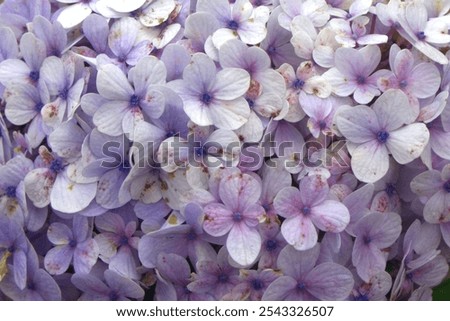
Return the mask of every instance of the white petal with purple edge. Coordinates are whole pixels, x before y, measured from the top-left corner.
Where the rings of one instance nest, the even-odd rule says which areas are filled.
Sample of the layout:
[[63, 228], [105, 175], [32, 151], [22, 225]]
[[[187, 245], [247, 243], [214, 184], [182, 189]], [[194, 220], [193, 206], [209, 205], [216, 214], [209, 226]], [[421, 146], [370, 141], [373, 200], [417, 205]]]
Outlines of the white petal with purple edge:
[[76, 273], [89, 273], [91, 269], [95, 264], [97, 260], [99, 253], [99, 249], [97, 244], [94, 239], [90, 239], [77, 245], [75, 250], [73, 259], [74, 269]]
[[335, 201], [331, 200], [327, 200], [322, 203], [316, 206], [311, 209], [311, 219], [318, 228], [323, 231], [329, 232], [338, 233], [344, 230], [348, 224], [350, 220], [350, 215], [348, 209], [342, 203]]
[[97, 183], [83, 184], [75, 183], [68, 178], [66, 172], [60, 172], [57, 176], [52, 190], [50, 196], [51, 204], [54, 209], [66, 213], [75, 213], [86, 208], [95, 197], [97, 189]]
[[231, 229], [226, 242], [227, 249], [232, 259], [241, 265], [248, 266], [254, 262], [258, 256], [261, 246], [261, 237], [259, 233], [256, 229], [250, 228], [244, 224], [237, 224]]
[[427, 144], [430, 136], [429, 132], [425, 124], [421, 123], [414, 123], [401, 128], [390, 133], [386, 143], [386, 145], [392, 155], [397, 162], [401, 164], [406, 164], [419, 157]]
[[385, 175], [389, 167], [389, 156], [385, 145], [379, 144], [376, 140], [372, 140], [358, 146], [352, 152], [351, 164], [353, 172], [358, 179], [367, 183], [374, 183]]
[[55, 176], [49, 169], [45, 168], [38, 168], [29, 172], [26, 176], [24, 180], [25, 186], [25, 190], [27, 195], [36, 207], [41, 208], [47, 206], [50, 202], [50, 195], [53, 185], [55, 181]]
[[112, 64], [101, 65], [97, 77], [97, 87], [98, 91], [103, 97], [111, 100], [115, 100], [128, 101], [132, 95], [133, 95], [134, 91], [123, 72], [120, 68]]
[[318, 239], [318, 235], [315, 227], [310, 219], [300, 215], [293, 217], [289, 218], [284, 221], [281, 226], [281, 232], [286, 241], [296, 249], [301, 251], [306, 250], [312, 248], [316, 244]]

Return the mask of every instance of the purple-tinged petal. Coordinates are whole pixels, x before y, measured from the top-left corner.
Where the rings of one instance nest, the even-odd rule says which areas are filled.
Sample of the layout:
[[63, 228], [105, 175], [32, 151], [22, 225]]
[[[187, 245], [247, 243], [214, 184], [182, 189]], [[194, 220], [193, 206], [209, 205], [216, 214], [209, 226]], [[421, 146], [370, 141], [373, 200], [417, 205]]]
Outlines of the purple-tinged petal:
[[236, 224], [230, 231], [226, 243], [227, 249], [232, 259], [238, 263], [245, 266], [249, 266], [250, 264], [254, 263], [260, 251], [261, 247], [261, 237], [257, 230], [253, 228], [249, 228], [246, 224]]
[[21, 250], [16, 250], [13, 254], [13, 265], [14, 279], [18, 287], [22, 290], [26, 287], [27, 275], [27, 258], [25, 252]]
[[313, 269], [319, 257], [320, 251], [319, 244], [313, 247], [304, 251], [299, 251], [291, 246], [287, 246], [283, 248], [278, 256], [277, 263], [277, 268], [281, 270], [283, 274], [292, 277], [296, 279], [301, 279]]
[[274, 199], [273, 205], [276, 211], [280, 216], [287, 218], [293, 217], [301, 214], [301, 209], [304, 205], [301, 200], [301, 195], [300, 191], [296, 188], [292, 187], [285, 187], [278, 193]]
[[436, 193], [429, 199], [425, 205], [423, 212], [425, 221], [432, 224], [446, 223], [450, 221], [450, 206], [449, 208], [450, 200], [450, 194], [443, 190], [441, 190]]
[[313, 175], [305, 177], [301, 180], [300, 185], [300, 197], [304, 205], [311, 207], [321, 204], [327, 197], [329, 192], [329, 187], [327, 182], [325, 178], [321, 176], [317, 175]]
[[411, 190], [415, 193], [420, 196], [424, 196], [428, 198], [434, 195], [438, 191], [442, 188], [441, 172], [434, 170], [430, 170], [419, 174], [411, 181], [410, 186]]
[[25, 186], [25, 190], [27, 195], [36, 207], [42, 208], [50, 204], [50, 194], [52, 190], [53, 185], [55, 181], [55, 175], [49, 169], [45, 168], [38, 168], [29, 172], [26, 176], [24, 180]]
[[76, 273], [89, 273], [91, 269], [95, 264], [97, 260], [99, 253], [99, 249], [97, 244], [94, 239], [91, 239], [78, 244], [74, 252], [73, 261], [74, 269]]
[[306, 290], [319, 299], [324, 301], [339, 300], [343, 300], [347, 298], [353, 288], [354, 282], [352, 273], [344, 267], [338, 264], [330, 262], [326, 262], [319, 265], [312, 269], [305, 278], [306, 282]]
[[50, 274], [54, 275], [58, 275], [64, 273], [68, 269], [72, 259], [75, 249], [66, 244], [61, 246], [57, 246], [49, 250], [45, 256], [44, 260], [44, 264], [45, 268]]
[[374, 139], [376, 133], [380, 128], [376, 115], [372, 109], [366, 106], [359, 106], [355, 107], [349, 107], [344, 109], [340, 109], [336, 115], [336, 123], [339, 130], [346, 138], [355, 143], [364, 143]]
[[105, 53], [108, 47], [107, 39], [108, 39], [109, 28], [107, 20], [103, 17], [97, 14], [92, 14], [86, 18], [83, 22], [82, 26], [83, 32], [85, 36], [89, 41], [93, 48], [98, 54]]
[[429, 140], [430, 134], [425, 124], [421, 123], [415, 123], [403, 127], [390, 133], [389, 132], [389, 137], [386, 142], [387, 147], [396, 161], [401, 164], [407, 164], [420, 156]]
[[307, 218], [302, 215], [292, 217], [288, 218], [282, 223], [281, 228], [281, 232], [288, 244], [292, 245], [295, 249], [300, 250], [306, 250], [312, 248], [316, 244], [318, 239], [318, 235], [315, 227], [311, 220]]
[[65, 245], [69, 243], [73, 238], [73, 235], [71, 229], [64, 224], [57, 222], [55, 222], [50, 225], [47, 231], [47, 236], [50, 242], [54, 244], [55, 245]]
[[108, 64], [100, 66], [97, 76], [97, 88], [100, 95], [107, 99], [112, 100], [128, 101], [134, 93], [134, 91], [123, 72], [120, 68], [112, 64]]
[[219, 194], [222, 201], [230, 210], [239, 211], [244, 211], [248, 207], [256, 203], [261, 195], [261, 184], [253, 177], [247, 174], [236, 173], [225, 177], [221, 180], [219, 188]]
[[332, 200], [327, 200], [322, 203], [318, 205], [311, 208], [311, 219], [318, 228], [323, 231], [337, 233], [341, 232], [345, 229], [348, 224], [350, 220], [350, 215], [348, 209], [342, 203]]
[[205, 231], [209, 234], [215, 236], [220, 236], [224, 235], [229, 232], [233, 225], [233, 212], [225, 206], [219, 203], [212, 203], [205, 206], [204, 210], [205, 218], [203, 226]]
[[92, 10], [88, 3], [79, 2], [66, 7], [60, 12], [56, 20], [61, 23], [61, 24], [65, 29], [69, 29], [74, 27], [81, 23], [85, 19], [92, 13]]
[[50, 200], [53, 208], [64, 213], [75, 213], [80, 211], [87, 207], [95, 197], [97, 189], [97, 183], [82, 184], [73, 182], [67, 175], [66, 171], [65, 171], [57, 175], [53, 188], [50, 194]]
[[418, 98], [426, 98], [431, 96], [435, 94], [439, 88], [441, 81], [440, 74], [436, 66], [430, 63], [421, 63], [416, 66], [413, 69], [410, 76], [410, 89], [414, 96]]
[[296, 291], [297, 284], [296, 280], [289, 276], [281, 276], [270, 284], [264, 293], [262, 300], [265, 301], [284, 301], [289, 294]]
[[351, 164], [353, 172], [358, 179], [364, 182], [371, 183], [377, 181], [385, 175], [389, 166], [389, 158], [388, 151], [385, 145], [379, 144], [376, 140], [372, 140], [358, 146], [352, 153]]
[[412, 110], [409, 105], [408, 99], [406, 95], [399, 90], [389, 90], [379, 97], [373, 105], [373, 110], [375, 111], [380, 126], [379, 128], [389, 132], [393, 130], [397, 129], [401, 126], [406, 123], [411, 119], [414, 119], [418, 116], [416, 115], [411, 116], [413, 117], [405, 116], [410, 114]]

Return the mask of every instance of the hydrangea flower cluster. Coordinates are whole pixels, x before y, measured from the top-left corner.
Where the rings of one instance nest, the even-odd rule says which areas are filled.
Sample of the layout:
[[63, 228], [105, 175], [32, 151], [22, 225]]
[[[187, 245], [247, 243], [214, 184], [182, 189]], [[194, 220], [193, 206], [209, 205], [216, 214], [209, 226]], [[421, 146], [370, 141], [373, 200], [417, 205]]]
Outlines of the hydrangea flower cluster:
[[0, 7], [0, 300], [432, 300], [432, 289], [448, 278], [450, 253], [450, 92], [450, 1], [419, 0], [3, 0]]

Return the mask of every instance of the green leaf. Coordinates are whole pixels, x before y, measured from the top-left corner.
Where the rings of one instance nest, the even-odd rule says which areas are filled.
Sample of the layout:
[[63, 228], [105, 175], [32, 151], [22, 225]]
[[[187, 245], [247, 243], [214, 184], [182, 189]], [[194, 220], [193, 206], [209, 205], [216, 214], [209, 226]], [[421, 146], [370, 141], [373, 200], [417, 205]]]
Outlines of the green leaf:
[[450, 301], [450, 278], [447, 279], [439, 285], [433, 289], [433, 301]]

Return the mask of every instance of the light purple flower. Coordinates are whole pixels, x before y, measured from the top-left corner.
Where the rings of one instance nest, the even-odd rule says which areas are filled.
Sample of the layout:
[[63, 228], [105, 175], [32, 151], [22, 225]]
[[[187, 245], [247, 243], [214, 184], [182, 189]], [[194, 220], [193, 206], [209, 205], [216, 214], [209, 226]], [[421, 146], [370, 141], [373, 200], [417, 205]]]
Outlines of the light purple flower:
[[217, 72], [214, 62], [204, 54], [198, 53], [193, 55], [191, 62], [183, 72], [183, 80], [177, 80], [170, 83], [170, 86], [182, 97], [184, 104], [184, 110], [191, 120], [198, 125], [202, 126], [215, 125], [217, 128], [234, 130], [246, 123], [250, 114], [250, 110], [247, 102], [243, 96], [250, 86], [250, 76], [246, 71], [235, 68], [225, 68]]
[[406, 95], [399, 90], [390, 90], [377, 99], [372, 108], [365, 106], [358, 106], [345, 108], [341, 107], [336, 113], [336, 123], [339, 130], [351, 144], [351, 164], [353, 172], [358, 179], [365, 182], [375, 182], [386, 174], [389, 164], [389, 153], [391, 153], [394, 159], [401, 164], [409, 163], [420, 156], [429, 139], [429, 133], [426, 124], [409, 122], [411, 110]]
[[262, 300], [279, 301], [284, 300], [295, 301], [302, 300], [306, 301], [321, 300], [344, 300], [349, 294], [353, 287], [354, 283], [353, 277], [349, 270], [338, 264], [329, 262], [316, 265], [320, 250], [319, 244], [305, 251], [298, 251], [293, 247], [288, 245], [281, 251], [277, 262], [278, 268], [284, 275], [280, 277], [271, 283], [263, 295]]
[[439, 224], [444, 241], [450, 246], [450, 165], [446, 164], [441, 172], [434, 170], [425, 171], [414, 178], [411, 182], [411, 190], [415, 193], [420, 196], [425, 204], [423, 211], [424, 220], [432, 224]]
[[259, 253], [261, 246], [261, 237], [256, 228], [257, 225], [265, 213], [264, 208], [257, 203], [261, 193], [261, 186], [259, 182], [251, 176], [247, 174], [236, 173], [221, 179], [219, 190], [219, 194], [220, 198], [223, 203], [211, 203], [205, 206], [204, 210], [205, 216], [205, 220], [203, 226], [204, 230], [209, 234], [216, 237], [228, 234], [226, 245], [231, 258], [241, 265], [247, 266], [255, 261]]
[[389, 248], [399, 236], [401, 231], [401, 219], [399, 215], [395, 213], [383, 213], [373, 212], [361, 218], [356, 224], [354, 231], [356, 237], [353, 249], [352, 258], [353, 265], [354, 265], [360, 278], [368, 283], [370, 278], [377, 274], [385, 269], [388, 253], [385, 249]]
[[379, 77], [383, 75], [386, 71], [375, 71], [381, 59], [381, 52], [378, 46], [370, 45], [357, 50], [352, 48], [339, 48], [335, 54], [335, 67], [322, 74], [332, 85], [333, 91], [336, 95], [344, 97], [353, 94], [355, 101], [361, 104], [367, 104], [376, 96], [381, 95], [377, 85], [377, 81]]
[[281, 275], [280, 273], [271, 269], [260, 270], [262, 271], [248, 270], [241, 270], [240, 274], [241, 282], [234, 287], [228, 295], [224, 296], [223, 300], [245, 301], [243, 300], [256, 301], [261, 301], [261, 299], [268, 286]]
[[47, 231], [47, 236], [51, 243], [55, 245], [52, 249], [48, 251], [45, 257], [44, 262], [45, 269], [52, 275], [65, 273], [72, 262], [75, 273], [89, 273], [91, 269], [97, 261], [99, 250], [97, 243], [92, 237], [92, 226], [87, 218], [79, 215], [73, 218], [73, 230], [63, 223], [56, 222], [50, 225]]
[[301, 179], [299, 189], [292, 187], [287, 187], [281, 190], [274, 199], [274, 207], [278, 214], [285, 218], [281, 226], [281, 232], [288, 243], [298, 250], [306, 250], [314, 247], [318, 239], [318, 234], [316, 228], [325, 231], [337, 233], [343, 231], [349, 222], [350, 218], [348, 210], [342, 203], [332, 200], [327, 199], [329, 187], [326, 181], [321, 176], [309, 176]]
[[167, 254], [159, 253], [156, 267], [158, 280], [155, 291], [155, 299], [162, 301], [198, 301], [215, 300], [212, 295], [207, 293], [201, 294], [194, 293], [189, 290], [188, 285], [191, 281], [191, 269], [185, 258], [175, 254]]
[[193, 281], [186, 287], [192, 292], [198, 294], [212, 294], [215, 300], [220, 300], [238, 284], [240, 280], [237, 269], [231, 266], [228, 261], [228, 254], [226, 247], [222, 247], [217, 256], [217, 259], [213, 260], [202, 260], [196, 263], [196, 273], [192, 275]]
[[402, 90], [408, 97], [413, 112], [411, 121], [415, 120], [419, 114], [419, 103], [418, 99], [422, 99], [427, 98], [435, 94], [439, 87], [441, 80], [439, 72], [437, 68], [434, 64], [427, 62], [416, 62], [412, 52], [407, 49], [401, 49], [396, 46], [391, 46], [389, 61], [391, 70], [378, 79], [378, 86], [383, 92], [389, 89], [393, 88]]
[[139, 273], [137, 272], [138, 262], [137, 251], [140, 238], [135, 236], [137, 225], [137, 220], [130, 220], [126, 222], [120, 215], [109, 212], [95, 218], [95, 226], [101, 232], [94, 237], [99, 249], [99, 256], [104, 262], [108, 263], [109, 269], [131, 279], [139, 279]]
[[118, 136], [124, 134], [130, 135], [130, 139], [134, 138], [135, 128], [139, 122], [144, 121], [149, 118], [156, 118], [160, 117], [164, 110], [164, 95], [152, 86], [165, 83], [166, 71], [164, 64], [155, 57], [147, 57], [140, 60], [138, 64], [129, 71], [128, 79], [120, 68], [112, 64], [108, 64], [101, 66], [97, 76], [97, 89], [102, 97], [107, 99], [94, 114], [93, 121], [99, 131], [111, 136]]

